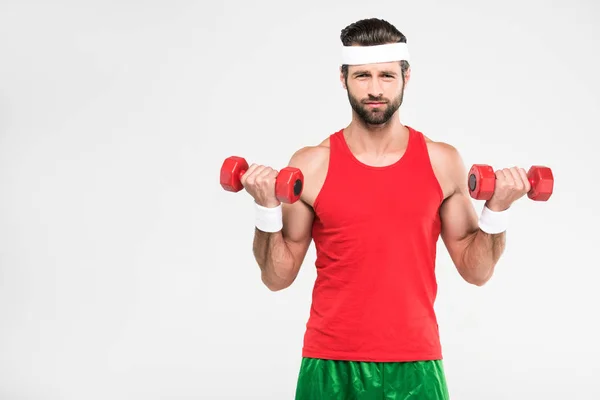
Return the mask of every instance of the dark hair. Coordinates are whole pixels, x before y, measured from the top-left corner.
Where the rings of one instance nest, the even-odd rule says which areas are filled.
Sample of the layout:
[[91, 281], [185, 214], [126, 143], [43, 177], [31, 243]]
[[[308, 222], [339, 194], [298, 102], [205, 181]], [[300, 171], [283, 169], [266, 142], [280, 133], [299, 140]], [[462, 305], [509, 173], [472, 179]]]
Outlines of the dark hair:
[[[372, 18], [359, 20], [342, 29], [340, 38], [344, 46], [356, 45], [363, 46], [367, 46], [401, 42], [406, 43], [407, 41], [406, 36], [399, 31], [394, 25], [382, 19]], [[400, 61], [403, 78], [410, 65], [407, 61], [404, 60]], [[347, 79], [348, 66], [343, 64], [342, 69], [345, 78]]]

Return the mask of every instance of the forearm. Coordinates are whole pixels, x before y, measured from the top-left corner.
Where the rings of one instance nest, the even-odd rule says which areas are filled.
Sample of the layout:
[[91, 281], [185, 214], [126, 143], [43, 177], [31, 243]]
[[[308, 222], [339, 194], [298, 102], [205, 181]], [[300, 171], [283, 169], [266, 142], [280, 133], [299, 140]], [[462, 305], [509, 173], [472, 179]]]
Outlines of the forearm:
[[480, 286], [486, 283], [492, 276], [495, 267], [505, 248], [506, 242], [506, 232], [491, 234], [485, 232], [479, 229], [472, 235], [464, 249], [461, 262], [461, 273], [467, 282]]
[[254, 256], [261, 270], [261, 275], [263, 283], [270, 289], [274, 291], [288, 287], [294, 279], [295, 261], [293, 255], [284, 238], [281, 231], [270, 233], [255, 229], [255, 233], [253, 247]]

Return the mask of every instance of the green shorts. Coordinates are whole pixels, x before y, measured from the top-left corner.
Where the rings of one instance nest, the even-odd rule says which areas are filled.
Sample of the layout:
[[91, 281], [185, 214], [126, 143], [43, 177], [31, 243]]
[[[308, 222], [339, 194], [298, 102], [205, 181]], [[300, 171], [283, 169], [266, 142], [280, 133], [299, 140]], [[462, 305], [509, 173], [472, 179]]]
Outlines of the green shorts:
[[326, 360], [303, 357], [298, 378], [295, 400], [302, 400], [449, 400], [449, 395], [442, 360], [407, 362], [362, 362]]

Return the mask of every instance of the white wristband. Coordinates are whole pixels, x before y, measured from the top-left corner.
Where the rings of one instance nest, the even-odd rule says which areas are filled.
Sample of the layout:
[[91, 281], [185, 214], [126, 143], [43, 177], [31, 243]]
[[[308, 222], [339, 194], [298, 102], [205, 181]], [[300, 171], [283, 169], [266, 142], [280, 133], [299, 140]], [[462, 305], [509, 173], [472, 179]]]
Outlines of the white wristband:
[[276, 207], [270, 208], [264, 207], [260, 205], [255, 202], [256, 213], [255, 220], [255, 227], [264, 232], [276, 232], [280, 231], [283, 227], [282, 204], [280, 204]]
[[507, 230], [508, 224], [508, 209], [503, 211], [493, 211], [488, 208], [484, 206], [479, 221], [479, 228], [484, 232], [490, 234], [494, 234], [501, 233]]

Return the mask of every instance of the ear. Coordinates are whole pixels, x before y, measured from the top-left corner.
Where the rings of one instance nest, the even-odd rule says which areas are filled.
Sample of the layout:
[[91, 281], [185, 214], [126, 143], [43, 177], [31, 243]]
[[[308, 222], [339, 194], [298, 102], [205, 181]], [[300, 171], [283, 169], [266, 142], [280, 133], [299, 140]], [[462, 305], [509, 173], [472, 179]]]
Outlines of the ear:
[[341, 83], [343, 88], [346, 89], [347, 89], [344, 76], [341, 65], [340, 68], [340, 81]]
[[409, 67], [405, 73], [405, 86], [409, 83], [411, 74], [411, 68], [409, 65]]

